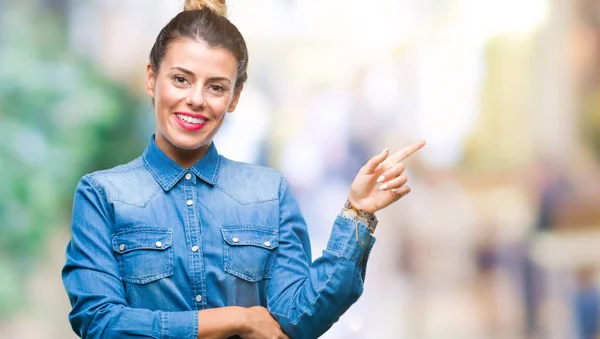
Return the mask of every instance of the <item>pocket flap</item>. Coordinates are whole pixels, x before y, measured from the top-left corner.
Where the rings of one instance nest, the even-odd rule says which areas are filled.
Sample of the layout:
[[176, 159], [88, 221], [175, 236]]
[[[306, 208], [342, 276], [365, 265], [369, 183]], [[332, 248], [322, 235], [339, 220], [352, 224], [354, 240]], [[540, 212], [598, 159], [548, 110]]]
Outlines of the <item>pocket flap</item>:
[[138, 249], [159, 250], [164, 250], [170, 247], [172, 243], [172, 231], [168, 229], [150, 228], [139, 228], [137, 229], [131, 229], [115, 233], [112, 238], [112, 242], [113, 250], [119, 253], [126, 253], [130, 251]]
[[263, 228], [259, 228], [255, 226], [225, 226], [221, 228], [223, 236], [225, 242], [232, 246], [239, 246], [248, 245], [260, 247], [267, 249], [273, 249], [277, 247], [279, 243], [278, 230], [275, 230]]

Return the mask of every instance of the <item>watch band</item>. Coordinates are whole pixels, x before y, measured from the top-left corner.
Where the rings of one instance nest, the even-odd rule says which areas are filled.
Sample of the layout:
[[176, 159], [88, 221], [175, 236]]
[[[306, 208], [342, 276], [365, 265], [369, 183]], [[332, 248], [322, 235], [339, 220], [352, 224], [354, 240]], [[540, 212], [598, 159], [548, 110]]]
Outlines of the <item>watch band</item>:
[[378, 221], [376, 217], [373, 213], [369, 213], [356, 207], [348, 200], [347, 200], [342, 210], [341, 215], [348, 218], [356, 220], [356, 241], [358, 241], [358, 222], [368, 226], [370, 232], [372, 235], [375, 231]]
[[367, 212], [358, 208], [352, 204], [349, 200], [347, 200], [344, 206], [346, 209], [350, 209], [355, 211], [362, 217], [368, 220], [376, 220], [375, 214]]

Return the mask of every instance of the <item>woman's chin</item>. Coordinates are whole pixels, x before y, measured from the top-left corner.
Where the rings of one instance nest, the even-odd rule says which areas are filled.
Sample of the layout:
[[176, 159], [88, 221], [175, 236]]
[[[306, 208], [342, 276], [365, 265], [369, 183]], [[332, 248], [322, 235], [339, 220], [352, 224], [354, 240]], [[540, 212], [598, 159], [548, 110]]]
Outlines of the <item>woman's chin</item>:
[[176, 136], [170, 141], [176, 148], [187, 151], [193, 151], [201, 148], [204, 146], [210, 145], [210, 141], [208, 141], [203, 138], [194, 138], [186, 136]]
[[182, 131], [177, 128], [167, 128], [165, 129], [158, 129], [156, 133], [160, 133], [163, 138], [163, 140], [168, 142], [171, 146], [177, 149], [185, 151], [192, 151], [208, 147], [211, 143], [211, 138], [204, 133], [194, 132], [196, 133], [190, 133], [187, 131]]

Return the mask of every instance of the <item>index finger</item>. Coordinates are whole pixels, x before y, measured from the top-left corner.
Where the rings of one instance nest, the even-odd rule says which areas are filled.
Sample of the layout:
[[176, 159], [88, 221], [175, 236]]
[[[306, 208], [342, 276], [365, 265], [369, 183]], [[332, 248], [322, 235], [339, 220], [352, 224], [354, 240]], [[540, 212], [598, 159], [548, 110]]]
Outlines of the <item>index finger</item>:
[[425, 145], [425, 141], [421, 140], [406, 147], [397, 152], [390, 156], [386, 159], [386, 163], [388, 161], [392, 163], [397, 163], [402, 161], [413, 154], [419, 150]]

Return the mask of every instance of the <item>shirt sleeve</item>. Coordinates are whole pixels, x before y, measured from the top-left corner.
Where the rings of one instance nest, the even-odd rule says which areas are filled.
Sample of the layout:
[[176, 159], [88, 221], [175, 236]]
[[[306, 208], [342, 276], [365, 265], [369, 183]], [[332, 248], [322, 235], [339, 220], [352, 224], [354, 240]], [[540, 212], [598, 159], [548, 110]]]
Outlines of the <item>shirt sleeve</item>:
[[106, 197], [101, 188], [90, 176], [86, 176], [79, 182], [74, 199], [72, 226], [72, 239], [66, 248], [66, 263], [62, 272], [62, 279], [72, 306], [69, 318], [73, 330], [82, 338], [193, 338], [197, 338], [198, 326], [198, 315], [196, 311], [173, 312], [132, 308], [128, 306], [123, 284], [120, 278], [119, 267], [111, 247], [112, 224]]
[[357, 224], [354, 220], [338, 216], [335, 220], [327, 246], [320, 257], [312, 263], [310, 245], [307, 228], [296, 201], [285, 180], [283, 178], [280, 188], [280, 233], [278, 255], [274, 264], [272, 277], [267, 286], [267, 299], [268, 309], [289, 336], [295, 339], [317, 338], [330, 328], [339, 318], [362, 295], [367, 260], [375, 239], [370, 233], [367, 225]]

